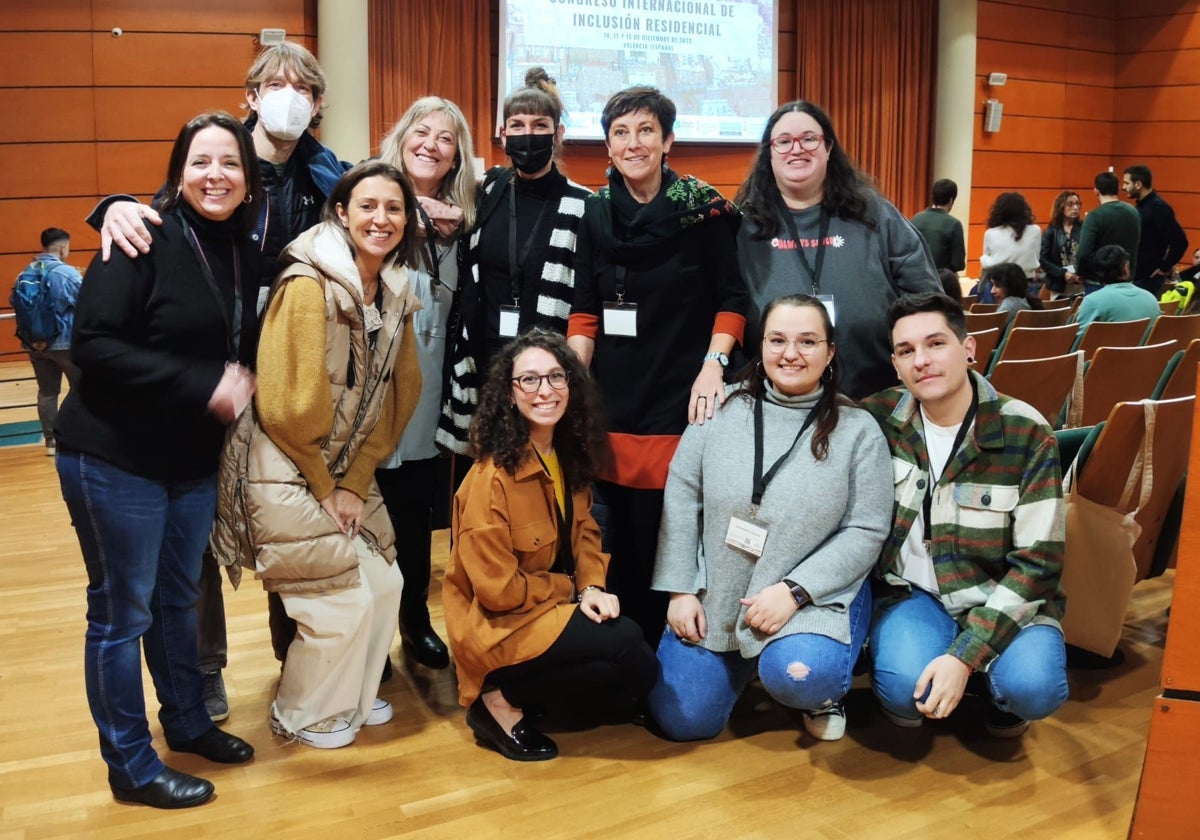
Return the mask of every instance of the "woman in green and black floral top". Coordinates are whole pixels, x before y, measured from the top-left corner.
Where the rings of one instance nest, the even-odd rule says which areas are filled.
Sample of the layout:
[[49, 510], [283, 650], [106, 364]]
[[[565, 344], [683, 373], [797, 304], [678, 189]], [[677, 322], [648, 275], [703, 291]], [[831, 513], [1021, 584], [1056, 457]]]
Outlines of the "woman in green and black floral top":
[[665, 164], [674, 137], [675, 104], [652, 87], [633, 87], [615, 94], [605, 106], [601, 120], [611, 161], [608, 186], [587, 201], [575, 259], [575, 305], [568, 325], [568, 341], [592, 371], [603, 396], [610, 426], [614, 466], [598, 486], [599, 501], [606, 505], [605, 544], [613, 557], [608, 581], [622, 599], [622, 610], [636, 620], [652, 643], [662, 634], [666, 598], [649, 590], [667, 470], [680, 436], [689, 422], [703, 422], [724, 399], [723, 369], [744, 328], [745, 294], [736, 261], [736, 208], [713, 188], [691, 176], [679, 176]]

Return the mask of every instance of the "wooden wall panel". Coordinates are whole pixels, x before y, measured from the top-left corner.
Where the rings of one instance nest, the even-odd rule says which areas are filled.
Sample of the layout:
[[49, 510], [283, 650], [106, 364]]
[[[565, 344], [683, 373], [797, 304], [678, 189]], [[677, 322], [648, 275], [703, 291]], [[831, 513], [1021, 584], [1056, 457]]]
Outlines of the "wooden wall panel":
[[125, 192], [139, 194], [153, 195], [163, 183], [174, 138], [168, 141], [104, 143], [97, 146], [98, 187], [96, 193], [101, 196]]
[[1174, 51], [1134, 53], [1123, 56], [1116, 77], [1116, 87], [1147, 87], [1154, 86], [1165, 87], [1200, 84], [1200, 50], [1180, 50]]
[[1185, 837], [1190, 831], [1184, 827], [1200, 825], [1200, 799], [1196, 795], [1195, 779], [1200, 778], [1200, 753], [1194, 748], [1200, 737], [1200, 702], [1176, 699], [1166, 699], [1160, 696], [1153, 701], [1150, 733], [1146, 750], [1146, 758], [1129, 836], [1138, 840]]
[[[1121, 22], [1122, 41], [1137, 45], [1140, 51], [1173, 51], [1183, 49], [1200, 49], [1200, 19], [1193, 14], [1195, 2], [1178, 3], [1181, 12], [1170, 17], [1155, 16], [1137, 17]], [[1182, 10], [1192, 6], [1188, 12]], [[1149, 14], [1144, 9], [1141, 14]]]
[[1067, 119], [1088, 120], [1110, 124], [1114, 113], [1114, 92], [1111, 86], [1096, 86], [1068, 83], [1063, 84], [1064, 96], [1064, 106], [1060, 115]]
[[82, 249], [98, 249], [100, 236], [84, 224], [83, 220], [96, 204], [96, 196], [71, 198], [0, 199], [0, 228], [5, 246], [3, 253], [23, 255], [26, 260], [40, 249], [40, 235], [43, 230], [52, 226], [63, 227], [72, 233], [72, 245]]
[[1005, 107], [1001, 131], [994, 133], [984, 132], [982, 117], [975, 120], [975, 148], [993, 151], [1021, 151], [1033, 153], [1039, 152], [1057, 154], [1062, 151], [1064, 138], [1064, 122], [1061, 118], [1033, 117], [1010, 115]]
[[[1171, 16], [1183, 10], [1195, 11], [1195, 0], [1135, 0], [1113, 0], [1114, 4], [1112, 15], [1123, 27], [1129, 19]], [[1071, 0], [1083, 4], [1087, 0]]]
[[4, 172], [4, 195], [16, 199], [42, 197], [92, 195], [96, 193], [96, 145], [91, 143], [42, 143], [33, 145], [19, 144], [0, 144], [0, 172]]
[[66, 88], [31, 88], [0, 88], [0, 113], [8, 116], [0, 122], [0, 143], [21, 143], [87, 141], [96, 140], [95, 127], [94, 98], [92, 91], [84, 87]]
[[93, 0], [94, 29], [109, 30], [115, 26], [122, 26], [126, 31], [150, 32], [231, 33], [256, 34], [263, 28], [284, 28], [289, 35], [316, 30], [307, 25], [305, 3], [292, 0], [207, 0], [201, 3], [165, 3], [160, 0]]
[[1136, 112], [1144, 119], [1150, 121], [1176, 121], [1189, 122], [1196, 118], [1197, 112], [1197, 102], [1200, 102], [1200, 84], [1186, 86], [1160, 87], [1127, 87], [1114, 90], [1114, 113]]
[[1067, 14], [1064, 10], [1050, 9], [1041, 4], [1031, 4], [1022, 8], [1014, 8], [1010, 3], [994, 2], [980, 2], [977, 6], [977, 32], [987, 32], [989, 39], [1021, 44], [1042, 45], [1061, 50], [1063, 43], [1061, 35], [1066, 29]]
[[86, 30], [91, 28], [91, 10], [88, 4], [79, 0], [21, 0], [7, 0], [4, 5], [4, 14], [0, 16], [0, 31], [25, 32], [43, 30]]
[[[87, 33], [73, 32], [54, 33], [50, 32], [0, 32], [0, 83], [5, 87], [86, 87], [92, 84], [91, 36]], [[46, 60], [47, 56], [66, 57], [61, 60]]]
[[117, 141], [174, 139], [182, 125], [199, 113], [220, 108], [241, 119], [248, 113], [241, 108], [246, 100], [241, 89], [213, 87], [191, 88], [117, 88], [95, 88], [95, 138], [100, 141]]
[[[127, 87], [153, 86], [158, 87], [220, 86], [242, 89], [247, 69], [258, 52], [253, 37], [246, 35], [208, 34], [168, 34], [130, 32], [118, 39], [104, 32], [93, 35], [95, 70], [95, 85]], [[179, 61], [180, 56], [186, 56], [186, 61]]]

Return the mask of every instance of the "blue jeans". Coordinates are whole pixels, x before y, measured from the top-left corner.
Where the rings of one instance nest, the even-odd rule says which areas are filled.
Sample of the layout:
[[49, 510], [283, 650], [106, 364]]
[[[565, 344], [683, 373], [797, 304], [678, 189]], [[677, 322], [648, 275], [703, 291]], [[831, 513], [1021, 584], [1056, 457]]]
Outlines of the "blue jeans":
[[99, 730], [101, 755], [109, 767], [109, 782], [124, 788], [141, 787], [165, 769], [152, 746], [142, 687], [141, 646], [160, 702], [159, 719], [168, 740], [186, 740], [197, 737], [213, 727], [203, 705], [201, 674], [197, 665], [197, 623], [195, 611], [202, 556], [214, 518], [216, 501], [216, 474], [199, 480], [163, 483], [134, 475], [94, 456], [61, 450], [56, 460], [63, 495], [78, 537], [88, 576], [85, 681], [91, 714]]
[[[921, 719], [913, 694], [919, 676], [930, 661], [945, 653], [962, 630], [937, 598], [921, 590], [914, 589], [910, 597], [883, 610], [871, 626], [869, 645], [873, 660], [873, 689], [881, 705], [896, 717]], [[991, 666], [986, 674], [994, 706], [1026, 720], [1041, 720], [1056, 711], [1068, 698], [1064, 640], [1061, 632], [1053, 626], [1038, 624], [1024, 627]]]
[[736, 700], [757, 673], [769, 695], [782, 705], [800, 709], [819, 709], [841, 700], [850, 688], [855, 661], [866, 637], [871, 611], [870, 584], [864, 584], [848, 609], [852, 638], [849, 645], [819, 634], [797, 633], [769, 642], [757, 658], [744, 659], [739, 651], [715, 652], [682, 641], [668, 628], [663, 634], [657, 651], [662, 673], [648, 697], [650, 711], [665, 736], [678, 741], [711, 739], [722, 732]]

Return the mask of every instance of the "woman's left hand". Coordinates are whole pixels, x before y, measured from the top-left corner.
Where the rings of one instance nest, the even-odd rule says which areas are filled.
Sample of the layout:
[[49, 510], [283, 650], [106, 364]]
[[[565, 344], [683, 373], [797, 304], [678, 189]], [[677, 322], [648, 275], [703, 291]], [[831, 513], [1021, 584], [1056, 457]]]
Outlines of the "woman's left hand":
[[748, 607], [746, 614], [746, 622], [751, 628], [768, 635], [777, 633], [798, 609], [790, 588], [786, 583], [780, 582], [767, 587], [749, 598], [740, 599], [741, 604]]
[[461, 225], [463, 218], [463, 212], [461, 208], [452, 205], [429, 197], [418, 197], [418, 201], [433, 223], [438, 235], [443, 238], [451, 236]]
[[353, 539], [358, 533], [365, 504], [364, 500], [351, 491], [336, 487], [331, 494], [320, 502], [321, 506], [337, 523], [341, 531]]
[[719, 361], [712, 359], [704, 362], [692, 386], [688, 409], [688, 423], [703, 425], [706, 419], [711, 419], [718, 404], [723, 405], [725, 399], [724, 370]]
[[617, 596], [598, 589], [589, 589], [580, 595], [579, 608], [585, 616], [597, 623], [601, 623], [606, 620], [618, 617], [620, 613], [619, 602]]

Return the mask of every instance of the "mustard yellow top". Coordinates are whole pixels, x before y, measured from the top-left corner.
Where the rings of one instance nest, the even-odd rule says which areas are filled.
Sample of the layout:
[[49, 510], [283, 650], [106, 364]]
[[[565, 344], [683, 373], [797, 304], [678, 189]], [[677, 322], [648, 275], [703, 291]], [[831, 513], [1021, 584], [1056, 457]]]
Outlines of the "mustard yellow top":
[[560, 513], [565, 516], [565, 487], [561, 467], [555, 451], [551, 449], [550, 453], [538, 453], [553, 482], [556, 501]]

